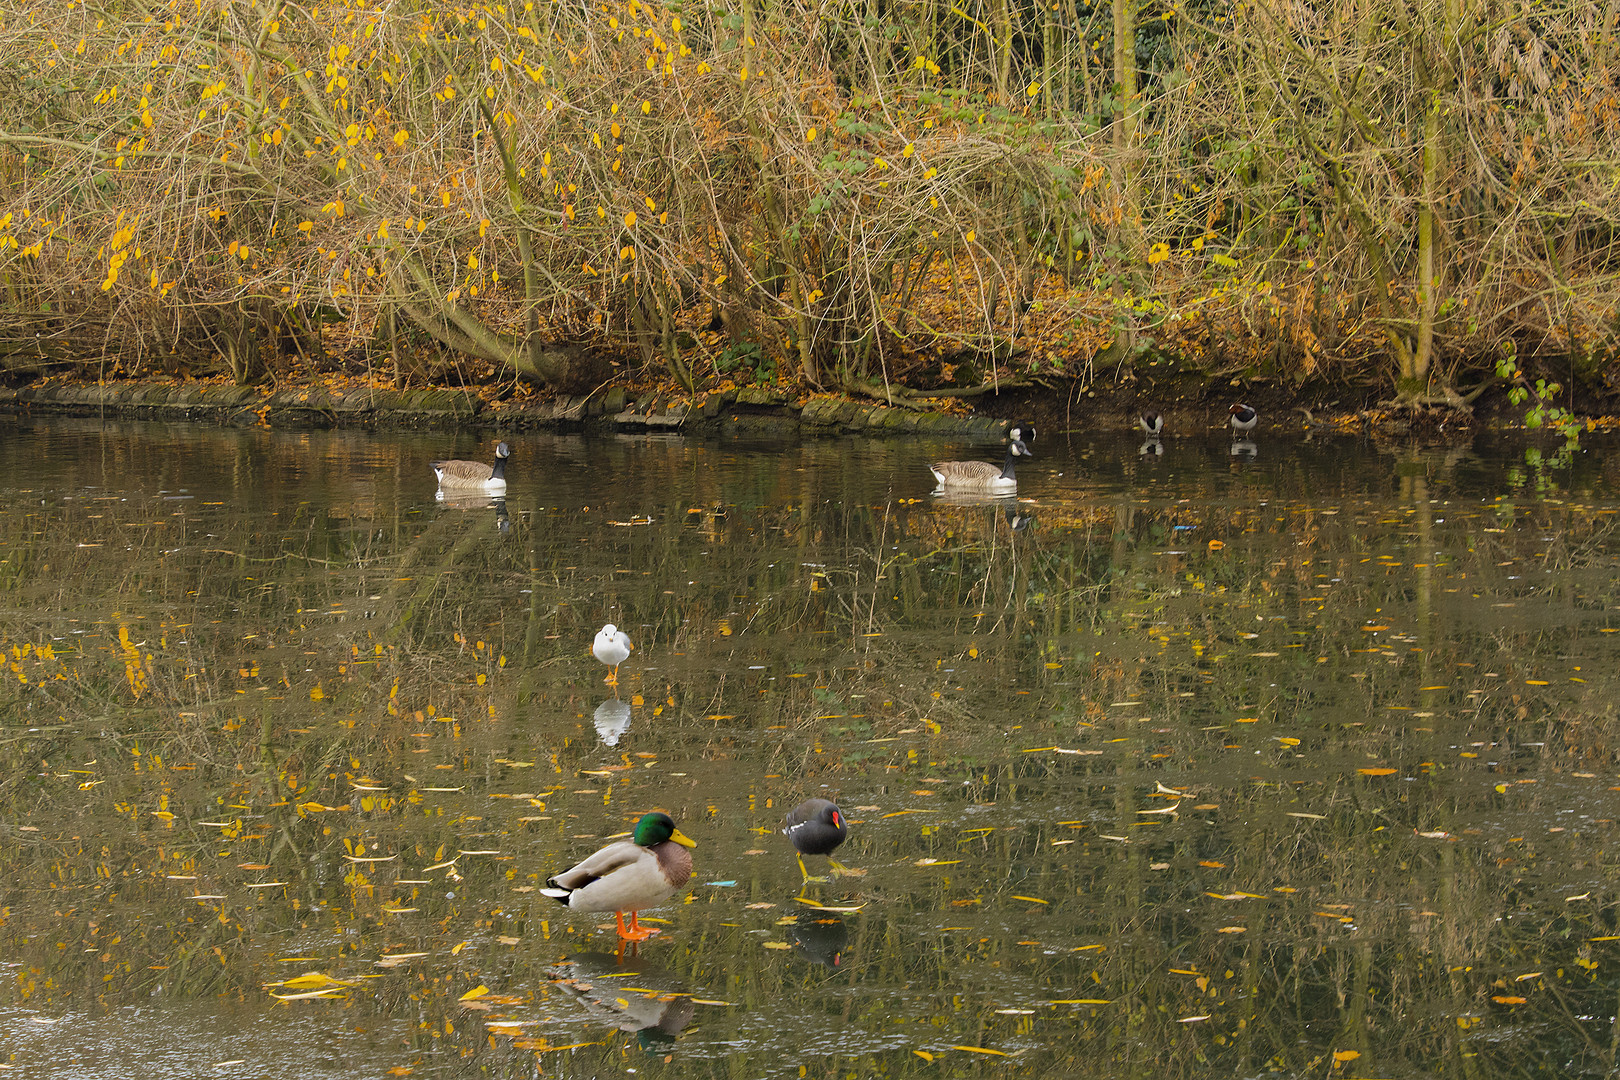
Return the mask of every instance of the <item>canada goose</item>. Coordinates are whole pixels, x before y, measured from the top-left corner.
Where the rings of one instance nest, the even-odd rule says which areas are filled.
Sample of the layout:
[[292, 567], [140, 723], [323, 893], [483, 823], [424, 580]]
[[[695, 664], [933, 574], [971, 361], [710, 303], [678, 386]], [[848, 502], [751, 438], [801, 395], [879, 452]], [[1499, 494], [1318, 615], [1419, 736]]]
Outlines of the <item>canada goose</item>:
[[1138, 424], [1142, 431], [1150, 437], [1157, 437], [1163, 433], [1164, 421], [1162, 414], [1154, 410], [1146, 410], [1141, 413], [1138, 419]]
[[1232, 404], [1229, 410], [1230, 415], [1229, 422], [1234, 433], [1245, 433], [1254, 429], [1258, 420], [1258, 414], [1255, 409], [1244, 403]]
[[601, 662], [611, 666], [613, 670], [603, 681], [609, 684], [617, 686], [617, 673], [619, 665], [628, 657], [633, 647], [627, 635], [613, 624], [609, 623], [603, 626], [593, 640], [592, 655]]
[[479, 462], [466, 460], [443, 460], [430, 463], [441, 489], [464, 491], [480, 491], [492, 493], [504, 493], [506, 489], [504, 469], [511, 452], [508, 444], [503, 441], [496, 446], [494, 464], [490, 465]]
[[1025, 423], [1010, 428], [1007, 454], [1003, 464], [999, 469], [993, 463], [980, 460], [953, 461], [933, 463], [929, 467], [937, 482], [938, 488], [948, 492], [973, 492], [1010, 493], [1016, 490], [1015, 469], [1018, 457], [1033, 457], [1026, 443], [1034, 441], [1036, 433], [1034, 425]]
[[807, 854], [828, 856], [830, 866], [841, 871], [847, 869], [831, 858], [832, 852], [845, 841], [848, 833], [846, 821], [836, 804], [826, 799], [812, 798], [801, 803], [786, 816], [781, 832], [787, 836], [797, 852], [798, 863], [804, 882], [819, 881], [826, 879], [811, 876], [805, 866], [803, 856]]
[[[678, 830], [669, 815], [656, 811], [640, 817], [630, 839], [608, 844], [571, 868], [550, 878], [541, 892], [577, 912], [615, 912], [619, 937], [631, 941], [642, 941], [658, 931], [640, 926], [635, 913], [640, 909], [657, 906], [671, 898], [690, 878], [693, 863], [688, 849], [697, 845]], [[631, 912], [630, 928], [624, 927], [623, 912]]]

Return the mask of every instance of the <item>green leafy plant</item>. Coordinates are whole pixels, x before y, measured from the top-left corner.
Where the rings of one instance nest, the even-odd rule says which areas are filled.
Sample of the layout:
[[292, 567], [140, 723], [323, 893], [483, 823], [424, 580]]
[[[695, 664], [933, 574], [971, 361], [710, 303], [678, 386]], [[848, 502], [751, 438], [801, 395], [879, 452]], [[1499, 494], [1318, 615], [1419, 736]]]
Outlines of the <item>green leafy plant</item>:
[[766, 356], [756, 342], [739, 342], [728, 346], [715, 361], [715, 368], [718, 373], [724, 375], [736, 372], [741, 373], [745, 370], [754, 383], [767, 383], [773, 380], [776, 374], [776, 363], [774, 359]]
[[1533, 386], [1518, 363], [1514, 349], [1509, 344], [1497, 364], [1497, 376], [1509, 383], [1508, 399], [1515, 406], [1528, 405], [1524, 415], [1524, 424], [1529, 431], [1547, 427], [1564, 437], [1564, 444], [1551, 455], [1545, 455], [1538, 447], [1526, 449], [1526, 462], [1537, 470], [1567, 466], [1580, 445], [1579, 438], [1586, 425], [1568, 409], [1549, 400], [1564, 391], [1561, 384], [1538, 377]]

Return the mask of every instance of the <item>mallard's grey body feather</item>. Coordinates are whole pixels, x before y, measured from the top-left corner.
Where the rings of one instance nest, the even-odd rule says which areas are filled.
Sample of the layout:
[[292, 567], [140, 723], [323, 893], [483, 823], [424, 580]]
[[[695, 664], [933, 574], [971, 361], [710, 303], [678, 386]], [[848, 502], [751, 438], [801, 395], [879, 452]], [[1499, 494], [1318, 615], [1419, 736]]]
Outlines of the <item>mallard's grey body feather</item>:
[[555, 897], [572, 910], [590, 912], [627, 911], [653, 907], [668, 901], [689, 879], [693, 868], [691, 856], [686, 848], [672, 841], [666, 841], [651, 848], [644, 848], [631, 841], [619, 841], [602, 848], [571, 868], [547, 880], [551, 890], [566, 890], [566, 897]]
[[[640, 941], [656, 931], [639, 927], [635, 912], [664, 903], [685, 886], [692, 872], [692, 859], [687, 849], [696, 845], [679, 832], [670, 816], [657, 811], [643, 816], [637, 823], [632, 840], [616, 842], [603, 847], [574, 866], [550, 878], [541, 892], [577, 912], [617, 912], [618, 933], [627, 940]], [[622, 919], [625, 911], [631, 912], [631, 925], [627, 930]]]

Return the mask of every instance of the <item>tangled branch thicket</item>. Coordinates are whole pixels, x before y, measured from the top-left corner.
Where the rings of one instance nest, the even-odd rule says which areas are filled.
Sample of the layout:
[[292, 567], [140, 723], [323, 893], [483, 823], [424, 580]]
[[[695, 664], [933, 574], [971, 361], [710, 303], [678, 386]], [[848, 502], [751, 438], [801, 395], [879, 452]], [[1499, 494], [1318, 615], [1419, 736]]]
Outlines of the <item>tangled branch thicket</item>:
[[217, 370], [256, 383], [277, 349], [319, 356], [334, 343], [375, 370], [408, 376], [422, 354], [459, 358], [474, 378], [513, 375], [565, 388], [593, 375], [574, 342], [605, 344], [694, 389], [723, 363], [688, 332], [712, 320], [763, 377], [892, 395], [925, 378], [919, 359], [966, 355], [985, 376], [1012, 377], [1106, 347], [1121, 365], [1152, 349], [1177, 352], [1212, 370], [1381, 380], [1409, 400], [1449, 393], [1507, 345], [1520, 357], [1559, 357], [1590, 378], [1613, 380], [1616, 302], [1617, 10], [1573, 1], [1528, 10], [1503, 0], [1262, 0], [1242, 7], [896, 2], [873, 8], [732, 0], [671, 8], [629, 0], [603, 2], [242, 4], [191, 1], [0, 4], [0, 178], [1, 364], [16, 378], [58, 365], [122, 373]]

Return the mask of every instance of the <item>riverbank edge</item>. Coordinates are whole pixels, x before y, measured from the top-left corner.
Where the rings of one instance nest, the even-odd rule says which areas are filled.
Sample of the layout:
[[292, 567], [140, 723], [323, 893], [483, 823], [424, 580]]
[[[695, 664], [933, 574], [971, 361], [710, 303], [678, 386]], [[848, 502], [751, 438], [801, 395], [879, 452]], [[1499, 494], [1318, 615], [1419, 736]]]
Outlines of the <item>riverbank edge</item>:
[[471, 429], [497, 432], [607, 430], [630, 433], [706, 433], [743, 430], [777, 434], [826, 435], [932, 435], [992, 440], [1001, 438], [1009, 421], [982, 415], [960, 415], [895, 408], [830, 396], [796, 401], [780, 391], [751, 387], [709, 393], [695, 402], [665, 401], [654, 394], [638, 401], [620, 387], [608, 387], [589, 395], [562, 395], [520, 403], [487, 400], [475, 390], [300, 387], [267, 393], [250, 387], [187, 384], [109, 383], [105, 384], [52, 384], [0, 389], [0, 413], [61, 415], [279, 428]]
[[[72, 416], [293, 429], [326, 428], [468, 430], [498, 433], [534, 431], [827, 437], [854, 434], [873, 436], [926, 436], [997, 442], [1014, 419], [1050, 429], [1124, 430], [1133, 426], [1143, 399], [1140, 387], [1093, 388], [1075, 397], [1026, 389], [979, 398], [979, 413], [961, 414], [893, 407], [832, 395], [799, 396], [765, 386], [716, 390], [689, 400], [609, 384], [587, 395], [560, 394], [516, 400], [491, 394], [490, 389], [342, 387], [302, 384], [275, 391], [216, 383], [134, 381], [101, 383], [47, 382], [0, 390], [0, 414]], [[1267, 429], [1317, 427], [1401, 434], [1412, 430], [1409, 416], [1368, 410], [1369, 402], [1333, 401], [1313, 415], [1296, 397], [1254, 388], [1247, 400], [1261, 410]], [[1226, 428], [1226, 401], [1201, 401], [1202, 394], [1182, 392], [1157, 405], [1169, 414], [1171, 434]], [[1457, 425], [1498, 429], [1521, 426], [1518, 415], [1488, 405]]]

